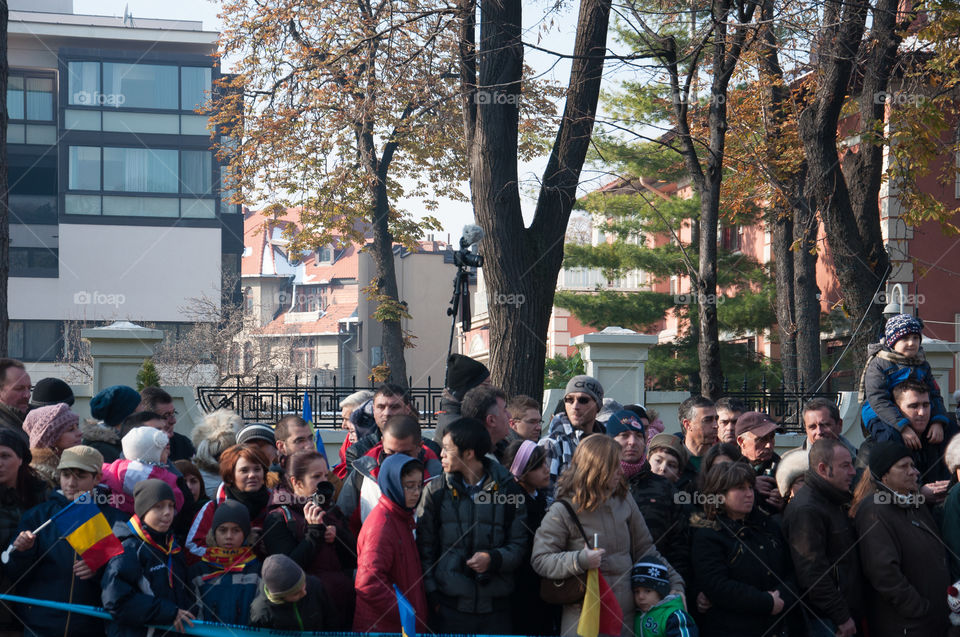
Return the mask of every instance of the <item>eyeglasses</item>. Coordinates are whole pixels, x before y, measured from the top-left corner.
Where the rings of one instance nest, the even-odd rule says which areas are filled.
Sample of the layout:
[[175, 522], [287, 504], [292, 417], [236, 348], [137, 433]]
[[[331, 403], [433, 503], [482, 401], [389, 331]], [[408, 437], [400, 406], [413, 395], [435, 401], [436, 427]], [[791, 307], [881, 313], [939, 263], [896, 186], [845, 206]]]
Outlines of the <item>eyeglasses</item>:
[[535, 419], [524, 419], [520, 421], [528, 425], [533, 425], [542, 424], [543, 420], [539, 418]]
[[592, 399], [588, 397], [582, 396], [576, 397], [568, 396], [563, 400], [567, 404], [572, 404], [575, 402], [581, 404], [581, 405], [589, 403]]
[[419, 482], [415, 484], [410, 484], [402, 485], [404, 490], [408, 492], [419, 492], [423, 490], [423, 484]]

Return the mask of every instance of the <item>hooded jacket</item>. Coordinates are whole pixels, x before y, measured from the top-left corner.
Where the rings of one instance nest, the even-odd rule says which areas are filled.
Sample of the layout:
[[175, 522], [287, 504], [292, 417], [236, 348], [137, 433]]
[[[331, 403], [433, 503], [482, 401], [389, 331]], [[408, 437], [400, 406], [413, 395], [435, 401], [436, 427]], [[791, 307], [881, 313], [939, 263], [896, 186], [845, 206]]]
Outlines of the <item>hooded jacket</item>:
[[[428, 482], [422, 494], [418, 508], [417, 544], [424, 572], [425, 593], [439, 603], [462, 613], [480, 614], [508, 610], [515, 583], [514, 574], [518, 568], [527, 548], [527, 532], [525, 526], [525, 509], [521, 503], [522, 493], [511, 474], [499, 464], [483, 457], [484, 477], [473, 498], [460, 473], [444, 473]], [[477, 550], [490, 553], [489, 579], [478, 583], [474, 571], [464, 564]]]
[[110, 463], [122, 457], [122, 448], [120, 442], [120, 427], [109, 427], [101, 423], [86, 421], [81, 426], [82, 444], [92, 447], [101, 453], [105, 463]]
[[857, 543], [857, 535], [849, 515], [849, 507], [852, 497], [850, 492], [837, 489], [813, 470], [806, 470], [804, 486], [786, 507], [783, 520], [783, 531], [792, 555], [799, 590], [813, 613], [819, 617], [828, 619], [838, 626], [850, 618], [859, 619], [863, 611], [863, 587]]
[[863, 573], [868, 586], [867, 601], [867, 618], [871, 637], [924, 637], [945, 634], [949, 624], [946, 590], [950, 583], [946, 552], [933, 518], [927, 507], [917, 502], [898, 504], [890, 491], [880, 491], [873, 497], [866, 497], [859, 505], [854, 520], [860, 541], [858, 546]]
[[861, 404], [861, 422], [867, 432], [875, 437], [877, 428], [883, 424], [900, 432], [909, 422], [893, 401], [892, 392], [894, 387], [909, 379], [921, 382], [929, 388], [931, 408], [930, 423], [939, 423], [945, 427], [950, 424], [939, 388], [921, 347], [915, 357], [906, 357], [879, 343], [868, 344], [868, 359], [861, 377], [858, 397]]
[[390, 456], [384, 461], [378, 478], [382, 492], [379, 502], [370, 514], [362, 528], [358, 540], [358, 562], [356, 578], [357, 605], [352, 630], [359, 632], [402, 632], [396, 594], [392, 586], [396, 585], [413, 607], [417, 618], [417, 632], [426, 631], [424, 623], [428, 611], [422, 576], [422, 570], [414, 533], [415, 528], [414, 509], [406, 508], [401, 476], [403, 468], [415, 459], [398, 454]]
[[[32, 548], [24, 551], [13, 551], [4, 569], [8, 577], [17, 582], [16, 594], [25, 597], [100, 607], [101, 603], [101, 581], [102, 569], [92, 578], [84, 580], [73, 575], [73, 563], [78, 558], [73, 548], [64, 540], [55, 525], [49, 525], [40, 531]], [[28, 605], [17, 607], [17, 614], [24, 622], [24, 633], [27, 637], [63, 635], [69, 620], [69, 635], [83, 636], [104, 633], [104, 620], [97, 618]], [[29, 510], [23, 515], [16, 533], [37, 528], [70, 503], [60, 490], [52, 493], [47, 501]], [[99, 508], [111, 525], [125, 522], [128, 516], [105, 504], [99, 504]]]
[[[175, 619], [179, 609], [189, 609], [192, 605], [187, 584], [187, 573], [182, 550], [168, 557], [146, 543], [124, 521], [113, 525], [113, 533], [120, 539], [125, 552], [111, 559], [106, 566], [102, 579], [102, 600], [104, 609], [112, 615], [113, 621], [107, 621], [107, 637], [141, 637], [149, 634], [147, 625], [169, 626]], [[172, 635], [177, 633], [171, 632], [163, 634]]]
[[134, 514], [134, 499], [133, 494], [136, 484], [147, 479], [159, 479], [165, 482], [172, 488], [175, 499], [175, 507], [178, 512], [182, 509], [184, 502], [184, 496], [178, 485], [176, 476], [164, 465], [146, 463], [135, 460], [120, 459], [107, 464], [102, 465], [103, 481], [115, 496], [114, 501], [117, 508], [129, 515]]

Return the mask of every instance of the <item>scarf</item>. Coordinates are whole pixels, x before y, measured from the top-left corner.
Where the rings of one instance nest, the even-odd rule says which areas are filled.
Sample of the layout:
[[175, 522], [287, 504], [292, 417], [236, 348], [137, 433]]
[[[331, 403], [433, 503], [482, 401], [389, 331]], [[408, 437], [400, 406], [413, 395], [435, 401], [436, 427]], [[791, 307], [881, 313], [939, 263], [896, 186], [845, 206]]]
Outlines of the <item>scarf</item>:
[[154, 549], [167, 557], [168, 582], [172, 590], [173, 587], [173, 576], [172, 559], [173, 555], [179, 553], [181, 549], [177, 544], [172, 534], [168, 533], [162, 534], [158, 534], [161, 539], [165, 541], [166, 547], [162, 546], [152, 535], [157, 532], [151, 530], [141, 521], [137, 515], [133, 515], [128, 522], [129, 528], [145, 543]]
[[250, 547], [246, 546], [238, 548], [227, 548], [212, 546], [208, 546], [202, 561], [220, 568], [201, 577], [204, 582], [228, 573], [242, 573], [246, 565], [256, 559]]
[[620, 464], [625, 478], [628, 479], [633, 476], [639, 473], [642, 469], [645, 463], [642, 461], [635, 463], [630, 463], [621, 460]]
[[255, 492], [247, 492], [241, 491], [230, 485], [224, 483], [223, 485], [228, 499], [236, 500], [244, 505], [248, 510], [251, 522], [258, 519], [268, 504], [270, 499], [270, 492], [265, 485]]

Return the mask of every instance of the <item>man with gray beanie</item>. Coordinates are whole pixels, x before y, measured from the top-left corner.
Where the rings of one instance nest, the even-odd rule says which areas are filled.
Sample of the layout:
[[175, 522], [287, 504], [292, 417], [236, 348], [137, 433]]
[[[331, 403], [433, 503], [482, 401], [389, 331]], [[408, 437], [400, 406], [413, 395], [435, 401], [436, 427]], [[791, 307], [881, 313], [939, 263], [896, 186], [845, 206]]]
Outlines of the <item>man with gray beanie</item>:
[[554, 416], [550, 423], [547, 437], [539, 443], [548, 451], [550, 474], [549, 498], [551, 501], [557, 478], [571, 461], [574, 451], [582, 438], [594, 433], [605, 433], [605, 427], [597, 421], [597, 416], [603, 405], [604, 389], [597, 379], [586, 375], [579, 375], [572, 378], [567, 384], [564, 399], [564, 412]]

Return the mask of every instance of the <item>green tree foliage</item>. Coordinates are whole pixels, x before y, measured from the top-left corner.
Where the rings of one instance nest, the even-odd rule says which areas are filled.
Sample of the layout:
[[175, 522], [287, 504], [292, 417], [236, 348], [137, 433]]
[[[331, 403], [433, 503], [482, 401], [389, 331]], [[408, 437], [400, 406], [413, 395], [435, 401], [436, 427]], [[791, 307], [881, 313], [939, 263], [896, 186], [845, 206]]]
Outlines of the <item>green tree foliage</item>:
[[137, 390], [141, 391], [146, 387], [160, 387], [160, 377], [152, 358], [146, 358], [137, 374], [136, 380], [137, 384]]
[[578, 350], [574, 355], [570, 356], [558, 355], [553, 358], [546, 360], [544, 378], [544, 389], [561, 388], [565, 388], [570, 379], [577, 375], [585, 374], [585, 367], [580, 353]]

